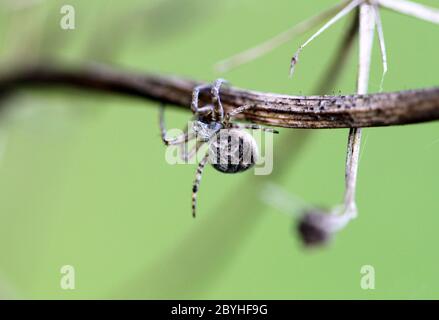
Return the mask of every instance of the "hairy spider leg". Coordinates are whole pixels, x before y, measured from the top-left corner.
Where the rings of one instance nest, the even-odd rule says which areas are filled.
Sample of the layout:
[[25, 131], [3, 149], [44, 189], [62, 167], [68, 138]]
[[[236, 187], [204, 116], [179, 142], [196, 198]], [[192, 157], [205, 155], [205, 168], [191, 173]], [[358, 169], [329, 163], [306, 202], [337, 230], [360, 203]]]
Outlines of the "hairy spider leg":
[[231, 123], [230, 126], [231, 128], [244, 129], [261, 130], [265, 132], [270, 132], [276, 134], [277, 134], [280, 132], [274, 129], [270, 128], [269, 128], [254, 124], [245, 124]]
[[201, 181], [204, 168], [208, 161], [209, 154], [207, 151], [205, 155], [203, 158], [199, 163], [196, 172], [195, 180], [194, 181], [192, 191], [192, 214], [195, 219], [196, 216], [197, 196], [199, 190], [199, 186]]
[[187, 163], [190, 160], [197, 154], [200, 149], [205, 143], [205, 142], [197, 140], [196, 139], [196, 144], [188, 151], [186, 150], [185, 145], [186, 144], [181, 144], [180, 151], [180, 156], [183, 161]]
[[209, 90], [211, 89], [211, 85], [199, 85], [194, 88], [192, 95], [191, 110], [192, 110], [194, 114], [198, 115], [199, 114], [211, 112], [214, 114], [214, 106], [210, 105], [205, 106], [200, 108], [198, 105], [200, 92], [205, 90]]
[[161, 137], [165, 145], [169, 146], [170, 145], [178, 145], [183, 143], [187, 143], [187, 142], [195, 137], [195, 136], [193, 132], [188, 133], [188, 126], [186, 126], [182, 134], [179, 135], [170, 139], [166, 138], [167, 132], [167, 130], [165, 126], [164, 113], [165, 106], [166, 105], [162, 104], [159, 110], [159, 120], [161, 133]]
[[179, 154], [180, 159], [187, 162], [195, 156], [201, 147], [204, 143], [197, 140], [195, 145], [189, 150], [186, 148], [189, 142], [197, 138], [195, 132], [188, 132], [188, 128], [187, 124], [184, 130], [184, 133], [178, 136], [171, 139], [166, 138], [167, 131], [165, 127], [164, 114], [164, 105], [162, 105], [160, 109], [160, 122], [161, 136], [164, 143], [168, 146], [179, 146], [180, 151]]
[[242, 113], [255, 107], [252, 105], [244, 105], [237, 108], [226, 114], [226, 122], [228, 126], [232, 128], [245, 129], [254, 129], [261, 130], [265, 132], [271, 132], [276, 134], [280, 133], [276, 130], [271, 128], [267, 128], [256, 124], [246, 124], [230, 123], [230, 120], [238, 114]]
[[216, 113], [213, 118], [213, 121], [217, 121], [218, 118], [219, 122], [223, 122], [224, 118], [224, 110], [220, 97], [220, 90], [222, 85], [224, 84], [228, 84], [228, 81], [220, 78], [216, 80], [214, 84], [211, 88], [212, 101], [215, 108], [213, 113]]
[[237, 114], [242, 113], [250, 109], [254, 108], [254, 106], [252, 105], [243, 105], [227, 113], [225, 119], [226, 123], [229, 123], [231, 119], [237, 115]]

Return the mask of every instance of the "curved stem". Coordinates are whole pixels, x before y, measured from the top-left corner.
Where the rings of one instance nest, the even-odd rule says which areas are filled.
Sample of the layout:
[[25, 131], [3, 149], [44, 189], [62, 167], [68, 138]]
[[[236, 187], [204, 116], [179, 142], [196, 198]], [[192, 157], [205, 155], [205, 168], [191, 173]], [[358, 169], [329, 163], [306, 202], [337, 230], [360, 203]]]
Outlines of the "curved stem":
[[[258, 124], [282, 127], [315, 129], [320, 128], [354, 128], [399, 125], [404, 124], [439, 120], [439, 87], [435, 88], [365, 95], [329, 96], [292, 96], [280, 94], [259, 92], [231, 87], [226, 87], [221, 92], [221, 99], [226, 113], [243, 105], [254, 105], [252, 109], [238, 115], [238, 119], [245, 120]], [[94, 91], [138, 97], [185, 108], [190, 111], [191, 98], [194, 87], [202, 82], [172, 76], [145, 74], [135, 74], [116, 70], [109, 68], [95, 66], [81, 69], [71, 69], [42, 66], [38, 66], [13, 72], [0, 78], [0, 95], [4, 95], [24, 86], [67, 86], [79, 88], [90, 91]], [[210, 95], [203, 93], [199, 98], [204, 102], [210, 102]]]

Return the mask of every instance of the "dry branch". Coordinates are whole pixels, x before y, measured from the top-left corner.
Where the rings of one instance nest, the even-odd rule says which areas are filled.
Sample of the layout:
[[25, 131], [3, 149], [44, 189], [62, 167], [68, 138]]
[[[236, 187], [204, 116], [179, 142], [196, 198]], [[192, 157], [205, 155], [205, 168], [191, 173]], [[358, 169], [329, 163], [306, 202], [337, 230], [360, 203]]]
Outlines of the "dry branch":
[[[244, 104], [255, 105], [254, 109], [243, 114], [240, 118], [254, 123], [293, 128], [353, 128], [398, 125], [439, 120], [439, 87], [390, 93], [384, 93], [365, 95], [330, 96], [293, 96], [271, 93], [266, 93], [231, 87], [220, 90], [224, 106], [228, 111]], [[173, 76], [146, 74], [138, 74], [120, 71], [105, 67], [89, 67], [81, 69], [75, 69], [41, 66], [6, 73], [0, 77], [0, 94], [6, 94], [22, 87], [34, 86], [66, 86], [75, 87], [87, 90], [138, 97], [185, 108], [189, 111], [193, 87], [201, 82]], [[211, 98], [207, 95], [202, 95], [201, 99], [206, 103]]]

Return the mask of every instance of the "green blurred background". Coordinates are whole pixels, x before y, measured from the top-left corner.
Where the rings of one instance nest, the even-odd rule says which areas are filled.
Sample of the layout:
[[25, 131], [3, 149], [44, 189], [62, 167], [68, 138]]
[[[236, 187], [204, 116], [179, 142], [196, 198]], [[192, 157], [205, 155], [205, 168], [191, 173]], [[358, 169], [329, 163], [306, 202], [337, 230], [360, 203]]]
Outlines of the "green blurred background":
[[[165, 149], [159, 137], [156, 104], [135, 99], [60, 89], [24, 90], [2, 102], [6, 107], [0, 119], [0, 294], [1, 298], [64, 299], [93, 298], [284, 299], [311, 298], [348, 299], [439, 298], [439, 232], [439, 123], [365, 130], [359, 175], [358, 202], [360, 216], [326, 248], [306, 251], [297, 238], [291, 217], [265, 205], [259, 195], [265, 184], [271, 182], [310, 203], [331, 206], [339, 203], [343, 195], [345, 149], [348, 130], [282, 130], [276, 140], [273, 176], [259, 177], [250, 173], [228, 176], [207, 168], [200, 191], [198, 219], [191, 219], [190, 196], [195, 166], [170, 166], [164, 161]], [[212, 67], [215, 62], [263, 41], [276, 34], [334, 4], [336, 0], [290, 1], [221, 0], [56, 1], [2, 0], [0, 4], [0, 64], [2, 68], [43, 60], [77, 64], [99, 62], [129, 70], [176, 74], [207, 81], [218, 78]], [[290, 57], [306, 36], [300, 37], [260, 59], [223, 75], [235, 85], [252, 89], [292, 94], [315, 94], [314, 88], [333, 55], [349, 19], [344, 19], [303, 51], [294, 79], [287, 78]], [[384, 84], [385, 91], [438, 86], [439, 26], [383, 10], [382, 15], [389, 56], [389, 71]], [[351, 93], [355, 91], [356, 55], [354, 51], [339, 82], [333, 85], [334, 92]], [[63, 4], [73, 5], [76, 11], [76, 30], [65, 31], [59, 27], [60, 9]], [[376, 273], [376, 290], [362, 290], [360, 268], [364, 265], [373, 265]], [[72, 264], [76, 272], [76, 290], [62, 290], [60, 267]], [[379, 50], [376, 44], [370, 90], [378, 92], [381, 74]], [[183, 127], [190, 114], [186, 112], [169, 110], [167, 116], [169, 127]], [[417, 1], [438, 7], [437, 0]]]

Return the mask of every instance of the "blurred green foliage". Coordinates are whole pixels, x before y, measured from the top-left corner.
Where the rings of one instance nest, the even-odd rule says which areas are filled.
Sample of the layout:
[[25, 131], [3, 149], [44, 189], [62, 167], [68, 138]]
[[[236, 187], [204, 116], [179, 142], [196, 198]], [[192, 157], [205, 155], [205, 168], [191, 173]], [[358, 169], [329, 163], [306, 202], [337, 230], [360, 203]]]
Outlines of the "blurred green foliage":
[[[199, 196], [199, 217], [193, 221], [190, 211], [191, 187], [195, 166], [169, 166], [164, 160], [164, 148], [159, 137], [156, 106], [146, 101], [57, 89], [53, 90], [25, 90], [1, 103], [7, 105], [0, 120], [0, 297], [76, 299], [83, 298], [272, 298], [280, 299], [319, 298], [439, 298], [438, 253], [439, 200], [439, 123], [365, 130], [359, 175], [358, 202], [360, 215], [328, 248], [308, 251], [303, 249], [295, 236], [291, 218], [267, 207], [259, 200], [257, 190], [271, 177], [251, 177], [251, 173], [234, 176], [223, 175], [207, 168]], [[330, 0], [301, 1], [275, 0], [270, 2], [249, 0], [203, 1], [199, 0], [71, 1], [76, 10], [76, 30], [65, 31], [59, 27], [61, 1], [22, 1], [0, 1], [0, 61], [2, 67], [55, 59], [69, 63], [102, 62], [132, 70], [175, 74], [210, 81], [217, 77], [212, 68], [215, 62], [260, 42], [333, 4]], [[276, 137], [275, 160], [285, 159], [281, 169], [275, 166], [276, 184], [312, 203], [330, 206], [339, 203], [343, 193], [344, 161], [347, 130], [321, 130], [315, 132], [302, 148], [293, 140], [289, 149]], [[287, 77], [290, 57], [305, 37], [301, 37], [258, 60], [224, 75], [235, 85], [259, 90], [295, 94], [310, 94], [333, 54], [348, 20], [344, 20], [304, 50], [293, 80]], [[389, 71], [384, 84], [385, 91], [438, 86], [439, 27], [384, 10], [383, 18], [389, 57]], [[333, 92], [351, 93], [355, 90], [356, 58], [352, 56], [340, 82], [334, 85]], [[368, 263], [376, 269], [376, 290], [365, 291], [360, 288], [360, 268]], [[76, 271], [76, 290], [60, 289], [60, 267], [73, 264]], [[376, 45], [370, 91], [378, 91], [381, 73], [379, 50]], [[169, 127], [182, 127], [190, 114], [171, 110], [167, 115]], [[293, 139], [306, 139], [302, 131], [298, 130]], [[436, 7], [438, 1], [418, 1]], [[289, 134], [283, 129], [280, 136]]]

